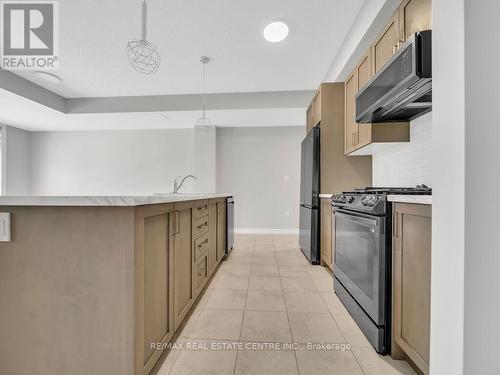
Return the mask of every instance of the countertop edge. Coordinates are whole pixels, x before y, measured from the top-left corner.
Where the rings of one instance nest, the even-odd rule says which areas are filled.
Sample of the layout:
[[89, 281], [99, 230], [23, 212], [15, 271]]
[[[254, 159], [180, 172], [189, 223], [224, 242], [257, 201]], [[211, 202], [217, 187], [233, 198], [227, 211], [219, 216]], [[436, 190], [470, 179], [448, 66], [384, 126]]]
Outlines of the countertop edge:
[[0, 196], [0, 207], [5, 206], [26, 206], [79, 207], [133, 207], [150, 205], [182, 202], [208, 199], [212, 199], [232, 197], [234, 194], [225, 193], [215, 194], [191, 195], [180, 195], [172, 196], [162, 195], [140, 196]]
[[319, 194], [319, 198], [322, 199], [331, 199], [333, 195], [334, 194]]
[[388, 195], [387, 199], [391, 202], [398, 203], [406, 203], [417, 204], [432, 205], [432, 195]]

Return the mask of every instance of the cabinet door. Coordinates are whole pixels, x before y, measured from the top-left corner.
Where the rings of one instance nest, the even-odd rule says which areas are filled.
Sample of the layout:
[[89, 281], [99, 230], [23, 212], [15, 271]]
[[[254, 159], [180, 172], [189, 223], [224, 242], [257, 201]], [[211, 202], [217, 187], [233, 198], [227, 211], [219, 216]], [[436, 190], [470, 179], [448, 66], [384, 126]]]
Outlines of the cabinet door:
[[[371, 49], [370, 48], [366, 54], [363, 57], [360, 63], [357, 68], [357, 74], [358, 78], [357, 87], [356, 93], [360, 91], [367, 82], [371, 79], [373, 75], [372, 56]], [[371, 128], [372, 130], [371, 124], [356, 124], [355, 145], [355, 149], [357, 149], [371, 143]]]
[[404, 0], [399, 9], [399, 18], [400, 38], [405, 41], [416, 32], [431, 29], [431, 0]]
[[332, 271], [332, 250], [331, 241], [332, 237], [331, 216], [331, 201], [328, 199], [323, 199], [321, 203], [321, 240], [320, 244], [321, 248], [321, 255], [322, 263], [326, 266]]
[[192, 214], [192, 208], [184, 208], [186, 209], [177, 210], [172, 214], [173, 258], [174, 275], [173, 282], [174, 316], [174, 327], [177, 328], [188, 312], [193, 302], [193, 295], [194, 291], [193, 284], [193, 263]]
[[356, 114], [355, 113], [355, 96], [357, 92], [357, 71], [354, 71], [347, 79], [345, 83], [345, 150], [346, 155], [351, 152], [355, 149], [355, 140], [357, 125], [355, 121]]
[[400, 46], [400, 32], [398, 24], [398, 12], [396, 12], [384, 30], [378, 38], [374, 43], [372, 52], [374, 68], [374, 73], [378, 72], [383, 65], [391, 58]]
[[432, 223], [430, 206], [397, 203], [395, 207], [393, 218], [393, 343], [397, 344], [392, 349], [396, 357], [400, 356], [398, 351], [402, 351], [408, 355], [424, 374], [428, 374], [429, 368], [431, 279], [431, 231]]
[[227, 234], [226, 213], [226, 202], [218, 202], [217, 205], [217, 261], [221, 261], [224, 256], [226, 252], [227, 239], [226, 232]]
[[146, 208], [139, 209], [136, 218], [135, 291], [136, 304], [135, 309], [135, 344], [134, 373], [138, 375], [149, 374], [162, 352], [161, 348], [156, 349], [152, 344], [161, 343], [167, 343], [172, 337], [175, 330], [173, 320], [173, 309], [172, 290], [173, 278], [172, 269], [173, 253], [170, 238], [169, 213], [152, 210]]
[[314, 121], [313, 110], [313, 103], [311, 103], [307, 110], [306, 115], [306, 135], [314, 125], [313, 126]]
[[211, 275], [215, 269], [218, 263], [217, 234], [217, 203], [213, 202], [210, 202], [209, 207], [209, 214], [208, 218], [209, 226], [208, 236], [209, 240], [208, 265], [209, 275]]

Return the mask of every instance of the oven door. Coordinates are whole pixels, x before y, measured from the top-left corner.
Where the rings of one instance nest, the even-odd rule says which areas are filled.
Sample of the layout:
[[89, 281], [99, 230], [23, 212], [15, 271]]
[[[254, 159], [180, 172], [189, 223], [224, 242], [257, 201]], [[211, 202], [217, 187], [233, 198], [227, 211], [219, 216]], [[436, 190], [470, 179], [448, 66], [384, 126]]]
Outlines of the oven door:
[[385, 277], [386, 271], [385, 226], [385, 217], [379, 217], [337, 209], [335, 209], [335, 254], [334, 275], [342, 284], [357, 302], [376, 324], [381, 325], [385, 324], [385, 296], [386, 282]]

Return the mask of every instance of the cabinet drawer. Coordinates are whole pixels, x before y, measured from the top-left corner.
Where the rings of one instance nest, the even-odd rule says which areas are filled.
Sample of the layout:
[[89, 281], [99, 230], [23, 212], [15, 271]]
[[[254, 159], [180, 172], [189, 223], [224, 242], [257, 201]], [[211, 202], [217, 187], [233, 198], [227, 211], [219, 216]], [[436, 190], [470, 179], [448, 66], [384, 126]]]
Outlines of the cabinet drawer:
[[208, 224], [209, 219], [207, 215], [205, 217], [195, 220], [194, 224], [193, 233], [195, 239], [199, 237], [208, 232], [209, 228], [209, 222]]
[[195, 200], [194, 218], [196, 219], [201, 218], [208, 215], [208, 200], [197, 200], [196, 202]]
[[208, 278], [208, 255], [206, 255], [197, 263], [195, 271], [196, 272], [195, 277], [195, 285], [197, 292], [201, 289]]
[[195, 245], [195, 261], [199, 260], [204, 254], [205, 256], [207, 252], [209, 247], [208, 233], [207, 233], [195, 240], [194, 247]]

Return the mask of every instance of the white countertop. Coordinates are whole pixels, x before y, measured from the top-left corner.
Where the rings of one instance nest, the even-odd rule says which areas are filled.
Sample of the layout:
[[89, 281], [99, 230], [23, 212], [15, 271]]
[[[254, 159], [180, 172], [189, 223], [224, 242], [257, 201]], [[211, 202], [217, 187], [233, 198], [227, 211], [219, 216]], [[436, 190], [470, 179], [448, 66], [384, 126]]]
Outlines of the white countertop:
[[319, 194], [319, 198], [326, 199], [331, 199], [333, 195], [334, 194]]
[[391, 202], [419, 204], [432, 205], [432, 195], [388, 195], [387, 199]]
[[188, 194], [172, 194], [158, 195], [136, 196], [0, 196], [0, 206], [136, 206], [156, 204], [169, 203], [206, 199], [222, 198], [232, 196], [232, 194], [201, 194], [193, 193], [192, 195]]

